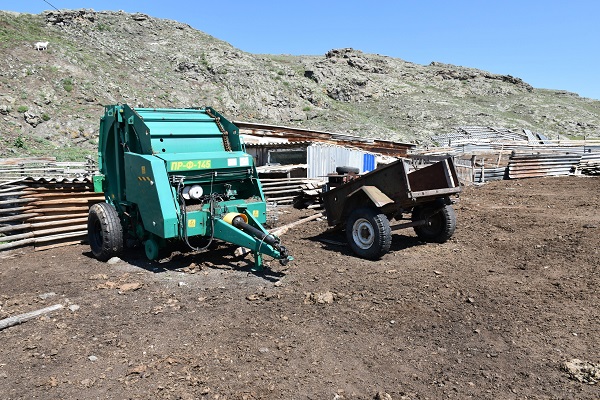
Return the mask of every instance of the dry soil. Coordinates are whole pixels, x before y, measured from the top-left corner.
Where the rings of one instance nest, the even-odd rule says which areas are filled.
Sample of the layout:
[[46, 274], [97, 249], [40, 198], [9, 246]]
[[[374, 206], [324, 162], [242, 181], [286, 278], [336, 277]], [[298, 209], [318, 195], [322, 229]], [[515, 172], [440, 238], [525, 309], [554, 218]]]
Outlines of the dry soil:
[[[0, 319], [59, 303], [66, 307], [46, 316], [0, 331], [0, 399], [374, 399], [599, 399], [600, 387], [575, 380], [561, 366], [573, 358], [596, 363], [600, 362], [599, 253], [600, 229], [600, 178], [559, 177], [495, 182], [465, 189], [456, 205], [458, 228], [451, 240], [443, 244], [422, 244], [410, 230], [395, 231], [391, 251], [377, 262], [355, 258], [340, 235], [326, 234], [326, 221], [309, 221], [281, 236], [295, 260], [285, 268], [273, 261], [270, 270], [262, 274], [250, 272], [251, 259], [236, 259], [227, 245], [203, 254], [173, 254], [169, 261], [148, 262], [140, 249], [132, 249], [116, 263], [101, 263], [92, 258], [86, 244], [36, 252], [29, 248], [0, 253]], [[280, 209], [279, 225], [315, 213], [308, 210]]]

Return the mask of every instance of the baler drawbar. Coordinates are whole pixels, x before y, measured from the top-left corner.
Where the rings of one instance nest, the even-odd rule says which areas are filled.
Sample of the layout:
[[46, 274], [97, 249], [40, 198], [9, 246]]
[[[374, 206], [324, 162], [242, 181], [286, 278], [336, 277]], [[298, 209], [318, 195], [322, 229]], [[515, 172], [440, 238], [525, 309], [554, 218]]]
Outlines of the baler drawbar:
[[100, 125], [98, 158], [100, 175], [94, 177], [94, 190], [105, 194], [106, 202], [91, 206], [88, 221], [88, 235], [92, 252], [97, 259], [106, 260], [121, 253], [128, 238], [143, 241], [146, 255], [151, 260], [157, 259], [161, 250], [169, 247], [171, 242], [184, 242], [194, 251], [207, 250], [214, 238], [250, 249], [255, 256], [255, 268], [263, 268], [263, 255], [268, 255], [285, 264], [292, 258], [276, 236], [269, 234], [263, 226], [266, 221], [266, 202], [252, 157], [246, 152], [237, 127], [211, 108], [195, 109], [168, 109], [132, 108], [126, 105], [106, 106]]

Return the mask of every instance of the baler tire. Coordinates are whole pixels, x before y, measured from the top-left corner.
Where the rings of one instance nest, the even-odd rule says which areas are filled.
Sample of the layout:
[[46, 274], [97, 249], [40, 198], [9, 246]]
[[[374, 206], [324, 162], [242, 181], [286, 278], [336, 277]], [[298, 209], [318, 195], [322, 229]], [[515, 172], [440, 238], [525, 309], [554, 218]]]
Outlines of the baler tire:
[[413, 221], [425, 220], [427, 224], [414, 227], [414, 231], [419, 239], [425, 242], [432, 243], [443, 243], [450, 239], [456, 228], [456, 216], [453, 208], [449, 205], [445, 205], [439, 209], [439, 211], [427, 218], [426, 216], [435, 211], [440, 205], [424, 205], [413, 210]]
[[107, 203], [98, 203], [91, 206], [88, 215], [88, 239], [93, 256], [101, 261], [107, 261], [111, 258], [121, 254], [124, 246], [123, 229], [117, 212], [114, 207]]
[[360, 169], [355, 167], [345, 166], [339, 166], [337, 167], [336, 168], [336, 173], [341, 174], [350, 174], [348, 173], [358, 174], [360, 173]]
[[374, 208], [367, 207], [354, 210], [350, 215], [346, 223], [346, 234], [347, 240], [353, 252], [360, 257], [371, 260], [376, 260], [380, 258], [389, 251], [391, 244], [391, 231], [388, 218], [378, 210]]

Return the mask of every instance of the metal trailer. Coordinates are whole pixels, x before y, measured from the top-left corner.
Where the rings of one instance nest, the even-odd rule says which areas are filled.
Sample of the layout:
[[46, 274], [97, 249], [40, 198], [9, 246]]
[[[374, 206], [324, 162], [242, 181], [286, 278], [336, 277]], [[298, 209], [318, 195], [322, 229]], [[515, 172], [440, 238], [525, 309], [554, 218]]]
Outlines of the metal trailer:
[[[352, 168], [344, 167], [337, 167], [338, 174], [331, 175], [322, 196], [329, 226], [345, 230], [347, 240], [354, 253], [360, 257], [374, 260], [379, 258], [388, 252], [391, 244], [391, 234], [393, 230], [413, 227], [419, 239], [428, 242], [444, 243], [453, 235], [456, 227], [456, 217], [451, 205], [453, 201], [452, 197], [457, 196], [461, 189], [452, 159], [448, 158], [434, 164], [409, 173], [407, 165], [401, 160], [378, 168], [362, 176], [356, 175]], [[400, 221], [399, 225], [389, 226], [392, 220]], [[410, 218], [405, 218], [405, 214], [410, 214]]]
[[121, 253], [128, 239], [140, 240], [144, 245], [146, 255], [150, 260], [158, 259], [160, 251], [178, 242], [185, 242], [191, 250], [199, 251], [208, 249], [212, 241], [216, 239], [250, 249], [254, 255], [256, 268], [263, 268], [263, 254], [272, 257], [284, 264], [292, 259], [277, 237], [268, 233], [262, 225], [266, 222], [266, 202], [252, 157], [246, 152], [237, 127], [211, 108], [195, 109], [168, 109], [132, 108], [126, 105], [105, 106], [105, 115], [101, 118], [98, 155], [100, 175], [94, 177], [94, 190], [105, 194], [106, 202], [91, 206], [88, 219], [88, 235], [92, 253], [100, 260], [106, 260]]

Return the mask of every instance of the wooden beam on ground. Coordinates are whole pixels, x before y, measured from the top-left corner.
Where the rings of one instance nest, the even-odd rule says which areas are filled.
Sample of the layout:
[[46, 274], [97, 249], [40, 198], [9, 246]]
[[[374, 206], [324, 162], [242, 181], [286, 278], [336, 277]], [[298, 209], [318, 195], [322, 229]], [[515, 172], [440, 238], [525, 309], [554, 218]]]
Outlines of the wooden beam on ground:
[[83, 239], [80, 239], [80, 240], [61, 242], [49, 245], [41, 246], [35, 246], [34, 249], [36, 251], [42, 251], [51, 249], [59, 247], [63, 247], [77, 244], [81, 244], [83, 241]]
[[0, 330], [23, 323], [35, 318], [52, 312], [63, 308], [63, 304], [58, 304], [41, 309], [18, 315], [0, 320]]
[[323, 213], [319, 213], [299, 220], [280, 227], [271, 230], [270, 234], [272, 234], [278, 236], [285, 234], [288, 230], [294, 227], [302, 224], [319, 218], [324, 216], [324, 214]]

